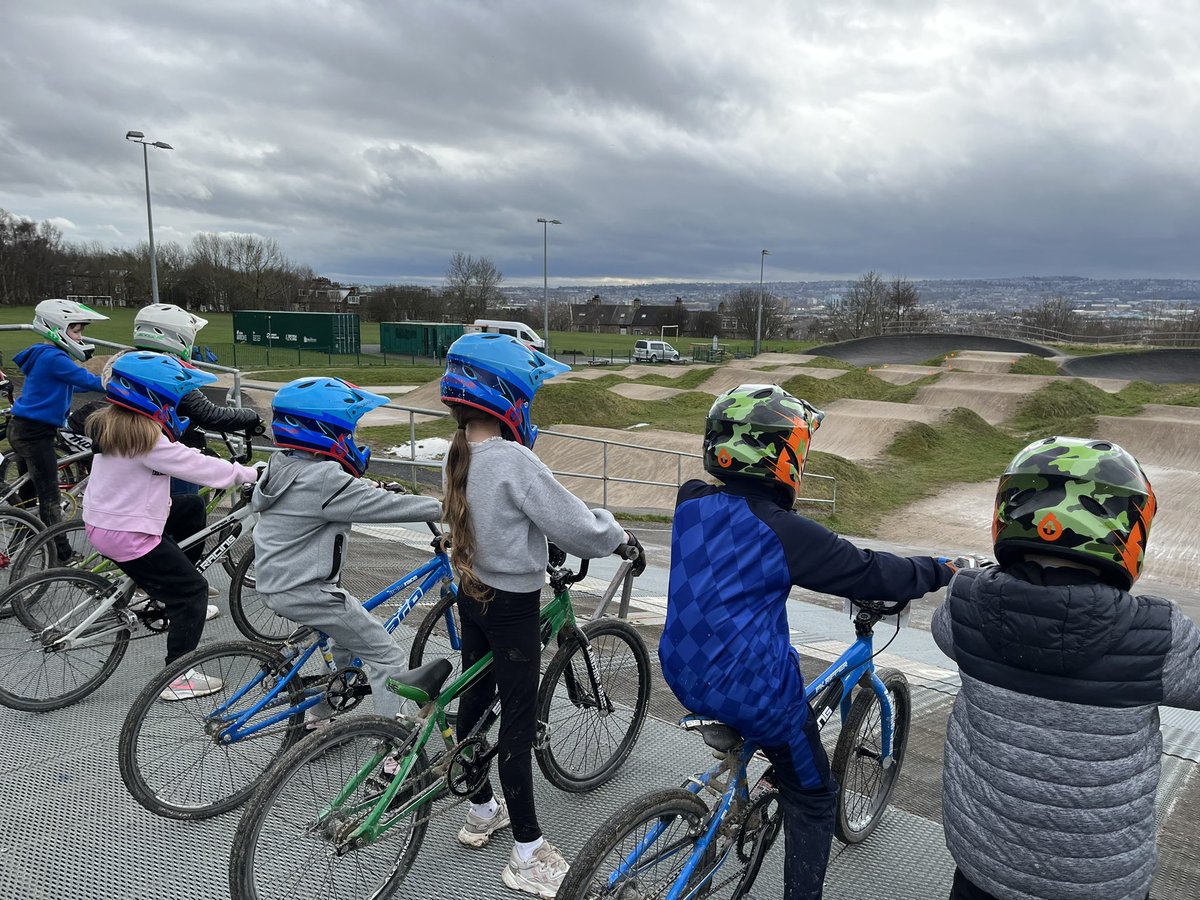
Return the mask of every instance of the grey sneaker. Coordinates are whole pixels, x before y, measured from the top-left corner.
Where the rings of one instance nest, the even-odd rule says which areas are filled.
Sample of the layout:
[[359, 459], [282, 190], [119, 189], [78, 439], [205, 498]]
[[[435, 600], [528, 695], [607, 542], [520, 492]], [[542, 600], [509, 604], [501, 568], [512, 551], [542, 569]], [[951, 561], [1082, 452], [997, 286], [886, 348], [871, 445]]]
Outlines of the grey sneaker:
[[510, 826], [511, 822], [505, 800], [501, 797], [497, 799], [498, 807], [492, 818], [486, 819], [481, 818], [472, 810], [468, 811], [466, 822], [458, 834], [458, 841], [464, 845], [477, 848], [486, 845], [493, 833]]
[[501, 874], [501, 879], [509, 888], [551, 900], [555, 897], [569, 867], [560, 851], [549, 842], [544, 840], [528, 861], [522, 861], [516, 847], [511, 850], [509, 861]]

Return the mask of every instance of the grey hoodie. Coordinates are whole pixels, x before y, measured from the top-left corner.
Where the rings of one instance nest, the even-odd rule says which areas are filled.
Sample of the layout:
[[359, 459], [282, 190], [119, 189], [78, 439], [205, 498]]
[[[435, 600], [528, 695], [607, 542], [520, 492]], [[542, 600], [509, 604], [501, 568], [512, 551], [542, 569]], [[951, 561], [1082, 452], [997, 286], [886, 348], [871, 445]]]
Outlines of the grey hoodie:
[[260, 593], [273, 594], [312, 584], [336, 584], [340, 578], [351, 523], [388, 523], [439, 521], [442, 507], [435, 498], [391, 493], [348, 474], [337, 461], [301, 451], [290, 451], [273, 455], [258, 482], [252, 500], [252, 508], [260, 517], [254, 530], [256, 587]]

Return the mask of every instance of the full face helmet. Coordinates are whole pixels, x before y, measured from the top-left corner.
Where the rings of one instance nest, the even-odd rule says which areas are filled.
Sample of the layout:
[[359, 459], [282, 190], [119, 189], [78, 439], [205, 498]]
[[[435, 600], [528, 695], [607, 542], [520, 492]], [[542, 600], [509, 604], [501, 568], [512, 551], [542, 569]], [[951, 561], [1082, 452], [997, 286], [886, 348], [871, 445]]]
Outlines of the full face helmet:
[[537, 437], [537, 428], [530, 420], [530, 404], [545, 380], [568, 371], [570, 367], [534, 350], [510, 335], [487, 333], [474, 333], [460, 336], [447, 351], [447, 367], [441, 382], [441, 400], [448, 405], [459, 404], [486, 411], [500, 420], [507, 437], [531, 449]]
[[67, 334], [68, 325], [106, 320], [109, 318], [80, 303], [63, 299], [48, 299], [37, 304], [32, 325], [35, 332], [63, 349], [80, 362], [91, 358], [95, 348], [93, 344], [76, 340]]
[[364, 414], [390, 402], [387, 397], [369, 392], [336, 377], [304, 377], [290, 382], [279, 389], [272, 402], [274, 442], [279, 446], [307, 451], [336, 459], [353, 477], [361, 477], [367, 469], [370, 458], [370, 447], [354, 444], [354, 433], [358, 422]]
[[149, 417], [159, 424], [166, 436], [172, 441], [178, 441], [189, 424], [189, 419], [177, 415], [177, 404], [185, 395], [202, 386], [217, 381], [216, 376], [184, 364], [174, 356], [143, 351], [131, 351], [122, 354], [113, 360], [105, 385], [106, 396], [111, 403]]
[[716, 399], [707, 416], [704, 440], [704, 469], [724, 481], [732, 477], [750, 478], [779, 484], [791, 491], [793, 498], [800, 484], [812, 437], [824, 416], [823, 412], [775, 385], [744, 384], [730, 390]]
[[137, 312], [134, 322], [133, 344], [140, 349], [170, 353], [184, 360], [191, 359], [197, 333], [209, 322], [176, 305], [159, 303], [144, 307]]
[[1156, 499], [1148, 479], [1136, 459], [1118, 445], [1106, 441], [1067, 437], [1052, 437], [1032, 443], [1014, 457], [999, 480], [993, 527], [995, 556], [1002, 565], [1016, 561], [1021, 553], [1037, 553], [1060, 557], [1098, 568], [1109, 582], [1128, 591], [1141, 573], [1150, 528], [1156, 509]]

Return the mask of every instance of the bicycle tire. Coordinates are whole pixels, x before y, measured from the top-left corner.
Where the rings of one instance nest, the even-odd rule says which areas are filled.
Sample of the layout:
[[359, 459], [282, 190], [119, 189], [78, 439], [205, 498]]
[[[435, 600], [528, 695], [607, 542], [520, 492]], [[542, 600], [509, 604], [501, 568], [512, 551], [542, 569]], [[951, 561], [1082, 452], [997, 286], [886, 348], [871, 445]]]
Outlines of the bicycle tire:
[[868, 684], [861, 684], [838, 738], [831, 769], [839, 784], [835, 822], [835, 836], [845, 844], [858, 844], [870, 835], [881, 821], [902, 766], [908, 738], [912, 707], [909, 685], [904, 675], [896, 670], [881, 668], [875, 672], [891, 695], [895, 709], [893, 728], [893, 764], [885, 771], [880, 768], [882, 709], [877, 696]]
[[568, 638], [552, 659], [540, 685], [537, 703], [538, 737], [534, 748], [539, 767], [549, 782], [567, 792], [589, 791], [609, 781], [631, 753], [645, 720], [650, 693], [651, 677], [649, 657], [644, 642], [629, 623], [608, 618], [586, 623], [582, 628], [592, 648], [601, 682], [614, 710], [602, 715], [594, 699], [581, 642]]
[[255, 558], [254, 550], [252, 545], [242, 558], [230, 581], [229, 602], [231, 615], [238, 630], [249, 640], [278, 646], [283, 644], [298, 626], [295, 622], [277, 614], [268, 606], [256, 589], [256, 579], [252, 572]]
[[[17, 564], [26, 546], [43, 531], [44, 526], [36, 516], [26, 511], [10, 506], [0, 506], [0, 591], [5, 590], [10, 584], [19, 579]], [[6, 600], [0, 599], [0, 618], [12, 615], [11, 605]]]
[[[450, 634], [446, 620], [447, 614], [451, 617], [459, 640], [462, 634], [461, 619], [456, 606], [457, 595], [450, 593], [442, 597], [419, 623], [410, 648], [409, 667], [415, 669], [425, 663], [440, 658], [448, 658], [452, 664], [452, 672], [444, 684], [452, 684], [462, 673], [462, 658], [461, 649], [453, 649], [450, 640]], [[447, 721], [452, 726], [456, 723], [459, 698], [455, 698], [447, 708]]]
[[[118, 756], [120, 774], [131, 796], [153, 814], [179, 820], [201, 820], [221, 815], [241, 805], [254, 791], [272, 764], [304, 735], [304, 718], [301, 712], [261, 733], [226, 744], [218, 743], [214, 713], [257, 678], [262, 680], [236, 701], [231, 718], [255, 704], [289, 671], [279, 652], [269, 645], [234, 641], [207, 645], [179, 658], [148, 683], [134, 701], [124, 721], [119, 737]], [[215, 693], [183, 701], [165, 702], [159, 696], [176, 678], [193, 669], [222, 680], [222, 688]], [[262, 720], [298, 705], [305, 696], [297, 678], [290, 681], [274, 701], [257, 714]]]
[[[594, 900], [639, 896], [664, 896], [691, 855], [709, 815], [709, 809], [699, 797], [683, 788], [670, 788], [649, 793], [632, 801], [612, 814], [587, 841], [572, 863], [556, 896], [560, 900]], [[643, 842], [645, 847], [637, 857], [637, 867], [610, 884], [610, 879]], [[661, 827], [661, 832], [649, 841], [650, 832]]]
[[[83, 568], [102, 575], [106, 571], [115, 573], [115, 565], [104, 558], [91, 544], [87, 536], [85, 523], [80, 518], [61, 522], [44, 529], [28, 541], [12, 563], [14, 580], [26, 577], [49, 568]], [[64, 537], [73, 549], [72, 562], [68, 563], [59, 560], [56, 545], [60, 537]]]
[[61, 568], [47, 570], [23, 579], [10, 586], [7, 593], [17, 617], [0, 622], [0, 704], [23, 711], [48, 711], [72, 705], [98, 689], [115, 671], [126, 651], [131, 629], [117, 609], [108, 609], [90, 630], [97, 643], [89, 643], [86, 635], [82, 637], [80, 646], [47, 653], [41, 635], [47, 624], [65, 618], [54, 633], [65, 633], [85, 618], [100, 600], [113, 589], [113, 583], [88, 571]]
[[[405, 831], [403, 847], [397, 849], [394, 837], [337, 855], [328, 838], [332, 823], [314, 828], [313, 813], [328, 807], [366, 760], [383, 745], [394, 751], [412, 742], [413, 728], [398, 720], [366, 714], [341, 721], [291, 748], [271, 769], [243, 813], [232, 842], [229, 869], [230, 900], [325, 900], [330, 897], [368, 897], [387, 900], [399, 889], [424, 840], [428, 820], [420, 818]], [[284, 873], [276, 890], [268, 882], [270, 871], [258, 876], [259, 845], [265, 843], [262, 864], [277, 870], [284, 855], [279, 844], [288, 835], [313, 846], [306, 859], [298, 857], [295, 871]], [[347, 801], [360, 806], [381, 792], [382, 763], [378, 772], [365, 780]], [[410, 775], [411, 785], [396, 796], [421, 789], [429, 784], [428, 761], [422, 749]], [[347, 880], [363, 875], [370, 864], [383, 871], [369, 880], [381, 881], [372, 893], [360, 885], [348, 890], [337, 876]], [[285, 804], [293, 793], [299, 794], [308, 793], [297, 812], [276, 812], [276, 806]], [[383, 851], [370, 861], [363, 859], [372, 850]], [[338, 828], [350, 827], [354, 819], [338, 822]], [[390, 835], [405, 827], [396, 825]]]

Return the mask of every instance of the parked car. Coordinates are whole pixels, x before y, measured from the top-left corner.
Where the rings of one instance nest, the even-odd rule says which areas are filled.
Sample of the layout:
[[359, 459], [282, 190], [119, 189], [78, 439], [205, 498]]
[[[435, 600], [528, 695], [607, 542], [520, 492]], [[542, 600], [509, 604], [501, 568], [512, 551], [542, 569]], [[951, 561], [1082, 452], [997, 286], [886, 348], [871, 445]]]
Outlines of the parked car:
[[653, 363], [660, 361], [679, 361], [680, 355], [669, 343], [659, 340], [640, 339], [635, 342], [633, 356], [634, 361], [647, 361]]

